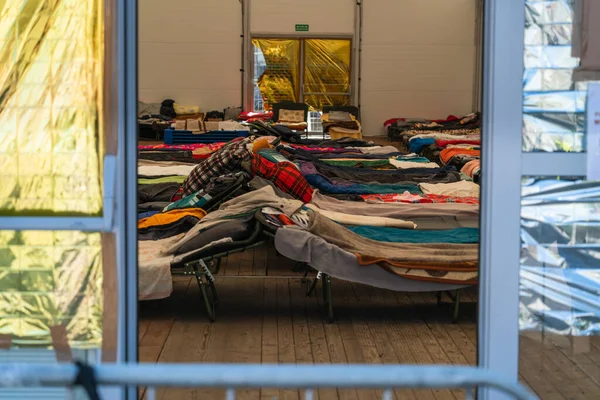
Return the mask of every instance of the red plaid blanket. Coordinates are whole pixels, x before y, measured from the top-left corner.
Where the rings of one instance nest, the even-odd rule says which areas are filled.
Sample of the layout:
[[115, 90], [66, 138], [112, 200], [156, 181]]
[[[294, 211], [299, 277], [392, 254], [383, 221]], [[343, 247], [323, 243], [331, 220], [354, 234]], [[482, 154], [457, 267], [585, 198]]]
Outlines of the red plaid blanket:
[[283, 162], [275, 163], [257, 154], [253, 154], [252, 167], [252, 174], [260, 176], [271, 181], [280, 189], [306, 203], [312, 201], [313, 190], [304, 177], [293, 163], [289, 162]]

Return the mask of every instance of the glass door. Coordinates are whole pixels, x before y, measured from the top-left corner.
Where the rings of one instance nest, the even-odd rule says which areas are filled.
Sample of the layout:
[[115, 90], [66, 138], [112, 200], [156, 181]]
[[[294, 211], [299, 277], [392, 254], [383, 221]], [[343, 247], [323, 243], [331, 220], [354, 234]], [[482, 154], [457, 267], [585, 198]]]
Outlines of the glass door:
[[273, 104], [283, 101], [302, 102], [309, 106], [308, 132], [322, 132], [321, 113], [325, 106], [346, 106], [351, 105], [352, 94], [351, 85], [352, 40], [348, 39], [298, 39], [276, 38], [254, 38], [252, 42], [253, 46], [253, 78], [251, 92], [253, 96], [253, 110], [259, 112], [271, 109]]
[[[79, 360], [90, 363], [119, 362], [136, 359], [136, 342], [127, 348], [126, 337], [137, 337], [135, 306], [135, 290], [126, 291], [128, 275], [136, 269], [135, 208], [131, 214], [127, 207], [136, 205], [135, 181], [130, 192], [126, 172], [136, 173], [136, 146], [128, 147], [126, 129], [125, 122], [127, 94], [131, 94], [135, 106], [135, 51], [127, 51], [135, 41], [125, 41], [125, 15], [129, 18], [127, 34], [135, 30], [135, 2], [122, 3], [111, 0], [51, 2], [34, 0], [26, 2], [13, 1], [1, 2], [0, 83], [0, 198], [0, 363], [53, 363]], [[0, 398], [64, 398], [70, 395], [64, 388], [0, 389]], [[120, 398], [120, 389], [101, 388], [106, 398]], [[128, 216], [134, 217], [132, 235], [127, 234]], [[125, 67], [126, 57], [134, 72]], [[81, 398], [78, 390], [72, 398]]]
[[302, 89], [304, 102], [310, 106], [309, 121], [309, 132], [323, 132], [321, 116], [325, 106], [347, 106], [351, 105], [351, 40], [343, 39], [304, 39], [303, 44], [303, 80]]
[[300, 51], [301, 41], [296, 39], [252, 39], [254, 50], [254, 62], [253, 75], [254, 111], [260, 112], [272, 109], [273, 104], [283, 101], [289, 101], [296, 102], [301, 101], [300, 84]]
[[322, 111], [324, 106], [345, 106], [350, 105], [351, 73], [350, 67], [351, 59], [351, 40], [319, 39], [305, 39], [304, 44], [304, 53], [303, 62], [304, 66], [303, 83], [303, 101], [316, 110]]
[[[482, 286], [480, 307], [479, 358], [481, 365], [514, 380], [518, 379], [541, 398], [594, 398], [600, 396], [600, 328], [600, 234], [600, 182], [588, 180], [587, 159], [592, 125], [585, 112], [591, 109], [589, 83], [580, 80], [577, 38], [582, 26], [577, 17], [577, 6], [586, 3], [567, 0], [539, 1], [487, 0], [486, 6], [484, 57], [484, 138], [482, 168], [484, 172], [482, 200]], [[483, 398], [500, 398], [498, 392], [482, 391]]]
[[[588, 80], [578, 79], [584, 63], [577, 56], [586, 56], [578, 41], [579, 33], [594, 27], [578, 19], [578, 7], [586, 2], [569, 1], [525, 2], [525, 70], [523, 82], [523, 135], [522, 148], [524, 160], [531, 159], [524, 164], [521, 185], [521, 245], [519, 291], [519, 378], [542, 398], [596, 398], [600, 396], [600, 257], [600, 182], [588, 180], [586, 164], [586, 149], [592, 152], [593, 113], [594, 107], [590, 97], [595, 95]], [[586, 10], [586, 15], [591, 16], [593, 10]]]

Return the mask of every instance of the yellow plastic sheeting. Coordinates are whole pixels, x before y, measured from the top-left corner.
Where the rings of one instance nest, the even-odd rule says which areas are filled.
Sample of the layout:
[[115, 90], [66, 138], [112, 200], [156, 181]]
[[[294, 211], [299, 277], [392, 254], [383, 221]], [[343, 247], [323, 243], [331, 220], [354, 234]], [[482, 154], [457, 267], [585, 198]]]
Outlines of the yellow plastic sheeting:
[[0, 231], [0, 334], [12, 336], [12, 345], [29, 346], [27, 345], [47, 346], [51, 345], [50, 327], [65, 325], [69, 342], [71, 348], [99, 348], [102, 342], [102, 287], [103, 275], [101, 253], [101, 238], [99, 233], [85, 233], [74, 231], [19, 231]]
[[[323, 106], [332, 105], [339, 106], [350, 105], [350, 74], [351, 52], [351, 40], [315, 39], [305, 39], [304, 79], [304, 97], [305, 103], [317, 110], [322, 110]], [[338, 95], [346, 92], [348, 96]]]
[[322, 95], [305, 95], [305, 103], [309, 105], [313, 110], [317, 110], [322, 111], [324, 106], [330, 105], [341, 106], [346, 106], [351, 105], [350, 96], [348, 95]]
[[103, 59], [104, 53], [102, 0], [0, 0], [0, 104], [0, 215], [98, 215], [102, 213], [101, 144], [103, 126], [102, 115]]
[[253, 39], [252, 42], [262, 53], [265, 59], [266, 65], [266, 70], [258, 77], [257, 86], [259, 87], [264, 103], [264, 110], [271, 110], [273, 104], [277, 103], [284, 100], [297, 101], [299, 88], [299, 64], [300, 40], [274, 39]]

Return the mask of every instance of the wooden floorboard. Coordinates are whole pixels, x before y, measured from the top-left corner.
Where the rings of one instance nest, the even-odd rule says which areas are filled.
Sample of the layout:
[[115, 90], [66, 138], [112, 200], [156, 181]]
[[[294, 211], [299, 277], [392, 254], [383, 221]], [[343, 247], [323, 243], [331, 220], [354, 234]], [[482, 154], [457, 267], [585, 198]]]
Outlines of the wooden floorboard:
[[[399, 361], [399, 357], [394, 348], [393, 343], [396, 339], [390, 331], [386, 329], [390, 322], [390, 314], [382, 297], [382, 292], [371, 287], [354, 284], [353, 288], [356, 296], [358, 307], [368, 299], [370, 300], [374, 307], [372, 311], [372, 317], [367, 322], [369, 331], [373, 339], [378, 358], [374, 363], [391, 364], [397, 364]], [[417, 399], [415, 391], [409, 389], [407, 390], [398, 390], [394, 392], [395, 399]], [[364, 318], [364, 311], [361, 316]], [[381, 391], [377, 394], [381, 395]]]
[[[416, 309], [418, 314], [427, 326], [426, 335], [423, 339], [425, 340], [428, 348], [433, 351], [432, 355], [437, 354], [433, 357], [434, 363], [460, 365], [467, 365], [469, 363], [459, 348], [450, 336], [448, 332], [452, 326], [450, 314], [452, 312], [451, 307], [443, 307], [438, 306], [436, 297], [431, 293], [416, 293], [408, 295]], [[465, 398], [465, 391], [453, 391], [453, 395], [459, 399]]]
[[[397, 299], [400, 304], [407, 306], [412, 315], [412, 324], [401, 325], [405, 335], [410, 338], [410, 345], [417, 364], [450, 364], [449, 360], [441, 347], [429, 329], [426, 323], [419, 314], [411, 297], [412, 293], [395, 293]], [[449, 390], [438, 390], [433, 390], [434, 397], [439, 400], [443, 400], [455, 399], [454, 394]]]
[[[326, 335], [326, 331], [324, 325], [323, 315], [318, 301], [313, 298], [306, 297], [306, 286], [301, 282], [292, 285], [291, 289], [295, 296], [301, 296], [304, 298], [309, 335], [311, 353], [314, 363], [319, 364], [329, 364], [335, 362], [346, 362], [337, 360], [335, 356], [336, 352], [334, 342], [329, 343]], [[334, 400], [338, 398], [338, 393], [336, 389], [321, 389], [317, 391], [316, 396], [319, 400]], [[351, 398], [356, 399], [356, 391], [350, 391]]]
[[[459, 321], [455, 325], [451, 323], [452, 304], [446, 299], [440, 307], [432, 293], [399, 293], [333, 279], [332, 289], [336, 322], [327, 323], [320, 284], [312, 297], [306, 297], [300, 273], [291, 271], [294, 263], [275, 252], [271, 244], [233, 255], [223, 260], [221, 271], [216, 279], [220, 302], [215, 323], [208, 322], [195, 279], [188, 277], [174, 277], [174, 293], [167, 299], [140, 303], [140, 320], [138, 333], [140, 360], [145, 362], [234, 363], [306, 363], [431, 364], [474, 365], [477, 361], [476, 290], [470, 289], [463, 292]], [[600, 338], [577, 339], [585, 345], [576, 348], [570, 339], [562, 336], [536, 333], [522, 333], [520, 343], [520, 380], [544, 399], [579, 399], [600, 398]], [[160, 388], [156, 397], [163, 400], [224, 399], [224, 390], [190, 388], [174, 389]], [[368, 400], [381, 398], [382, 390], [331, 389], [316, 390], [314, 398], [320, 400]], [[238, 391], [237, 398], [246, 400], [303, 399], [303, 391], [263, 388]], [[394, 390], [394, 399], [448, 399], [463, 398], [464, 392], [447, 390], [408, 390]]]
[[[279, 354], [277, 316], [278, 309], [277, 298], [277, 284], [276, 280], [264, 279], [263, 294], [264, 304], [263, 308], [261, 346], [261, 362], [267, 364], [276, 364], [279, 360]], [[266, 400], [271, 400], [279, 395], [279, 391], [269, 388], [263, 388], [261, 391], [261, 399]]]
[[254, 249], [253, 257], [252, 270], [252, 275], [259, 276], [263, 276], [267, 275], [267, 262], [268, 260], [267, 255], [266, 244]]
[[[350, 283], [341, 281], [334, 281], [332, 289], [333, 296], [336, 301], [335, 306], [337, 323], [348, 363], [355, 364], [367, 363], [367, 359], [371, 358], [374, 346], [370, 341], [370, 338], [360, 337], [361, 326], [356, 327], [354, 322], [356, 318], [353, 314], [359, 311], [354, 304], [355, 300], [352, 287]], [[371, 390], [357, 390], [358, 399], [363, 400], [367, 400], [376, 399], [375, 391]]]
[[569, 398], [564, 395], [560, 388], [560, 383], [561, 379], [556, 377], [552, 370], [548, 366], [548, 362], [545, 358], [536, 341], [522, 335], [520, 338], [520, 363], [519, 367], [523, 377], [532, 389], [537, 393], [540, 398], [547, 399], [564, 399]]
[[[277, 325], [278, 347], [278, 363], [283, 364], [296, 362], [296, 353], [294, 345], [293, 330], [293, 326], [290, 303], [290, 291], [288, 279], [276, 279], [277, 305]], [[299, 392], [296, 390], [280, 390], [279, 395], [281, 400], [299, 400]]]

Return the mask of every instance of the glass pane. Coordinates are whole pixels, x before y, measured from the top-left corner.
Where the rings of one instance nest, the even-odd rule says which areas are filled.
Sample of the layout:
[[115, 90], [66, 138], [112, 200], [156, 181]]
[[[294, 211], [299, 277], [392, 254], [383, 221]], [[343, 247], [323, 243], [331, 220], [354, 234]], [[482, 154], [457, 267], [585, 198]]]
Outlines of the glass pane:
[[565, 179], [531, 178], [523, 180], [522, 189], [521, 232], [520, 313], [520, 377], [542, 398], [598, 398], [600, 393], [600, 183]]
[[322, 121], [321, 119], [322, 113], [317, 111], [310, 111], [308, 117], [308, 127], [307, 131], [310, 133], [322, 133], [323, 131]]
[[323, 106], [331, 105], [336, 106], [351, 106], [350, 95], [338, 95], [316, 94], [311, 95], [305, 94], [305, 103], [312, 107], [311, 109], [321, 111], [323, 110]]
[[103, 275], [101, 253], [101, 238], [99, 233], [86, 233], [74, 231], [0, 231], [0, 335], [10, 335], [13, 347], [52, 346], [51, 329], [65, 328], [69, 346], [73, 349], [100, 348], [102, 341], [102, 312], [103, 308], [102, 293]]
[[[255, 102], [255, 111], [271, 110], [273, 104], [277, 103], [284, 100], [297, 101], [298, 97], [299, 83], [299, 64], [300, 40], [274, 39], [253, 39], [255, 58], [254, 72]], [[257, 88], [260, 93], [260, 98], [257, 94]]]
[[550, 152], [585, 152], [584, 117], [586, 98], [585, 85], [574, 83], [572, 79], [573, 71], [578, 65], [578, 59], [571, 56], [571, 38], [573, 27], [573, 0], [533, 1], [526, 1], [525, 44], [523, 150], [529, 152], [539, 151]]
[[0, 2], [0, 76], [0, 184], [0, 215], [99, 215], [102, 209], [101, 164], [103, 63], [102, 0], [48, 2], [44, 0], [17, 1], [10, 0]]
[[305, 44], [304, 77], [304, 84], [305, 102], [316, 110], [322, 110], [323, 106], [330, 105], [334, 106], [349, 105], [349, 96], [340, 96], [339, 93], [350, 93], [350, 85], [351, 40], [306, 39]]

